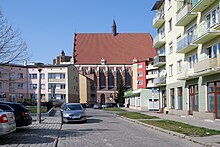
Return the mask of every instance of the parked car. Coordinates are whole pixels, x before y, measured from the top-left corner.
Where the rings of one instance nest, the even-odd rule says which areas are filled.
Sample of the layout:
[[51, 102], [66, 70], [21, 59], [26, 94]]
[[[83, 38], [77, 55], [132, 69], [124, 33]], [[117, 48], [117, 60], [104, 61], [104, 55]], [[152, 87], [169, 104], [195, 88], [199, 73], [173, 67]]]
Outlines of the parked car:
[[61, 109], [62, 122], [86, 122], [87, 120], [85, 110], [82, 105], [83, 104], [77, 103], [66, 103], [66, 105], [65, 103]]
[[102, 109], [102, 108], [101, 104], [94, 104], [93, 109]]
[[8, 134], [14, 132], [16, 130], [16, 126], [14, 114], [13, 112], [6, 112], [0, 109], [0, 136]]
[[0, 101], [0, 109], [4, 110], [2, 111], [12, 112], [14, 113], [16, 125], [18, 127], [24, 126], [28, 126], [28, 125], [32, 124], [32, 118], [29, 113], [29, 112], [22, 104], [13, 102], [6, 102]]

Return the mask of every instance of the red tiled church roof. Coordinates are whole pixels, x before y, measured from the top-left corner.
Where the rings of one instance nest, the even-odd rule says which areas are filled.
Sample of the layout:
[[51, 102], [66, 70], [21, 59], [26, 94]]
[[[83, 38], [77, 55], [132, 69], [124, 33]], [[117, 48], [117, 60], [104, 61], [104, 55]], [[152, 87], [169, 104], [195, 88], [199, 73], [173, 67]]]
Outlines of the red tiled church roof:
[[101, 59], [104, 58], [106, 62], [106, 64], [132, 64], [135, 58], [139, 61], [145, 60], [149, 58], [153, 58], [156, 54], [156, 49], [152, 48], [153, 44], [152, 36], [148, 33], [120, 33], [115, 36], [112, 35], [112, 33], [77, 33], [76, 35], [75, 33], [74, 44], [74, 59], [75, 64], [100, 64]]

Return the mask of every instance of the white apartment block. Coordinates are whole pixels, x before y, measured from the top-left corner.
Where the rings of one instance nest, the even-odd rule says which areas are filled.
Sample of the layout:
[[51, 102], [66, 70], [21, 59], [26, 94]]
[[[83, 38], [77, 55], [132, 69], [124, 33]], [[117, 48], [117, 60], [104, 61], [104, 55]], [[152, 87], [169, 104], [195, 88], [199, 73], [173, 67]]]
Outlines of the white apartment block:
[[[67, 65], [45, 65], [41, 67], [38, 67], [34, 65], [29, 65], [25, 66], [19, 65], [1, 65], [0, 76], [0, 100], [5, 101], [13, 101], [22, 102], [26, 99], [30, 99], [34, 101], [37, 99], [38, 91], [39, 78], [41, 74], [41, 98], [42, 102], [46, 102], [52, 99], [60, 100], [67, 103], [74, 102], [79, 102], [79, 74], [77, 70], [74, 65], [69, 64]], [[41, 72], [38, 70], [41, 69]]]
[[220, 41], [220, 0], [161, 0], [156, 2], [152, 9], [156, 11], [156, 14], [152, 26], [158, 30], [158, 34], [154, 39], [154, 47], [158, 49], [158, 54], [154, 59], [154, 66], [159, 67], [159, 78], [154, 82], [160, 87], [160, 107], [163, 112], [165, 110], [172, 114], [185, 115], [191, 115], [194, 117], [214, 119], [220, 118]]

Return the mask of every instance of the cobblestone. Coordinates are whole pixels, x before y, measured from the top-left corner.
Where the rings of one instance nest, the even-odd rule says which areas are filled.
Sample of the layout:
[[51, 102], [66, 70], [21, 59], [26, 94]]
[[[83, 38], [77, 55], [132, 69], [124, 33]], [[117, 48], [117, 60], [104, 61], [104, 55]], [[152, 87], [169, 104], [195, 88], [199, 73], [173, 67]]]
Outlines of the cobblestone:
[[47, 147], [51, 147], [56, 146], [57, 140], [61, 127], [61, 118], [59, 114], [59, 112], [57, 112], [57, 114], [53, 117], [42, 117], [42, 122], [41, 124], [37, 124], [36, 121], [36, 117], [33, 117], [33, 124], [25, 127], [16, 128], [18, 129], [14, 132], [5, 136], [1, 137], [0, 142], [0, 146], [3, 147]]

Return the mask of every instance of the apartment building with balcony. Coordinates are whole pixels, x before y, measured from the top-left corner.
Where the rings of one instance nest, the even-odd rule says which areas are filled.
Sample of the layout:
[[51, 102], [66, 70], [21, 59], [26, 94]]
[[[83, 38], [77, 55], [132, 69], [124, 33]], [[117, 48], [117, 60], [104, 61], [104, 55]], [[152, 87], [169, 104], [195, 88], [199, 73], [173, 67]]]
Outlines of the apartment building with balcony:
[[[165, 35], [166, 41], [165, 45], [166, 49], [166, 62], [164, 68], [166, 71], [166, 80], [164, 88], [166, 92], [161, 94], [167, 98], [164, 103], [169, 110], [169, 113], [191, 115], [194, 117], [205, 118], [211, 119], [220, 118], [220, 81], [218, 80], [220, 77], [219, 63], [220, 59], [220, 13], [219, 9], [220, 3], [219, 1], [197, 0], [167, 0], [163, 1], [165, 8]], [[155, 66], [158, 66], [157, 61], [155, 58]], [[172, 31], [170, 29], [172, 25]], [[172, 19], [172, 24], [170, 23]]]
[[[42, 101], [47, 101], [55, 99], [58, 100], [68, 103], [79, 102], [79, 74], [76, 68], [72, 65], [68, 64], [69, 65], [46, 65], [42, 67], [42, 70], [40, 74], [41, 78], [41, 95]], [[29, 73], [28, 80], [29, 85], [28, 92], [29, 93], [31, 99], [36, 98], [36, 93], [38, 90], [39, 70], [38, 72], [39, 67], [33, 66], [28, 66], [28, 75]]]
[[[149, 60], [139, 61], [133, 64], [132, 69], [133, 72], [132, 77], [133, 80], [132, 85], [132, 91], [128, 90], [126, 93], [125, 99], [125, 103], [126, 105], [129, 104], [130, 108], [132, 108], [142, 110], [158, 110], [159, 106], [159, 96], [156, 85], [153, 82], [154, 78], [157, 78], [158, 76], [158, 72], [157, 67], [154, 67], [153, 64], [153, 59], [151, 58], [147, 59]], [[153, 104], [154, 102], [154, 106]]]
[[79, 102], [79, 74], [76, 68], [72, 65], [45, 65], [42, 67], [38, 67], [35, 65], [15, 65], [9, 64], [11, 65], [0, 65], [0, 100], [5, 101], [11, 101], [22, 102], [26, 99], [31, 99], [34, 101], [37, 99], [39, 78], [39, 69], [42, 69], [40, 74], [41, 78], [41, 94], [42, 102], [46, 102], [52, 99], [56, 99], [65, 102]]
[[17, 101], [22, 102], [24, 98], [26, 98], [28, 97], [27, 86], [27, 79], [28, 75], [27, 70], [24, 66], [20, 65], [15, 65], [11, 64], [10, 66], [8, 65], [0, 65], [0, 101]]

